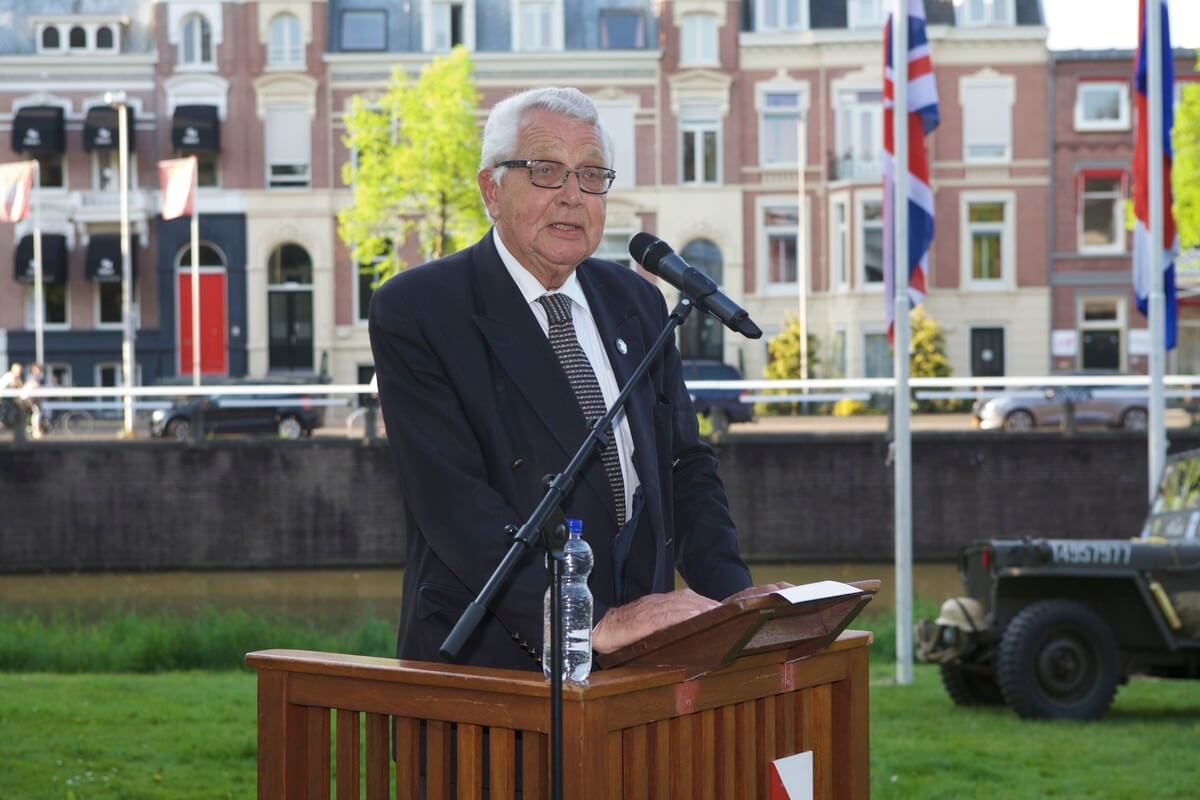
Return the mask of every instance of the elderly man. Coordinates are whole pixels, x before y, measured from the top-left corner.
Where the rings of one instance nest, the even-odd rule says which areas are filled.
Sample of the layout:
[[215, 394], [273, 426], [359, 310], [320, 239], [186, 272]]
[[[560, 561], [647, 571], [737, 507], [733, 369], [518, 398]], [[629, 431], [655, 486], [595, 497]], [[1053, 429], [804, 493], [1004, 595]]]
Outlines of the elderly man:
[[[620, 265], [590, 258], [603, 234], [613, 151], [591, 100], [575, 89], [546, 88], [528, 91], [496, 104], [486, 124], [478, 183], [494, 227], [475, 245], [454, 255], [404, 272], [376, 291], [371, 303], [370, 328], [382, 409], [406, 507], [407, 558], [398, 646], [399, 657], [436, 661], [439, 646], [510, 546], [504, 526], [523, 523], [544, 493], [543, 477], [562, 470], [588, 433], [588, 426], [613, 400], [668, 319], [663, 296], [654, 286]], [[711, 449], [699, 439], [695, 414], [682, 380], [680, 355], [670, 346], [635, 388], [608, 447], [592, 459], [562, 506], [566, 516], [580, 519], [596, 560], [590, 581], [595, 603], [594, 650], [605, 653], [710, 608], [750, 584]], [[527, 555], [460, 656], [464, 664], [537, 669], [542, 637], [542, 599], [547, 583], [542, 556]], [[692, 588], [674, 590], [676, 568]]]

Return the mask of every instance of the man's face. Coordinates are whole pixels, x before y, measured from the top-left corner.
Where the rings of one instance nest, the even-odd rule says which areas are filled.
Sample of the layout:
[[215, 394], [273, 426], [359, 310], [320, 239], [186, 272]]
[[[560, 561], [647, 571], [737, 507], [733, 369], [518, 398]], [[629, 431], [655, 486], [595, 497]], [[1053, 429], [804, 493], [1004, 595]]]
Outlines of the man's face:
[[[509, 168], [497, 184], [489, 169], [481, 170], [478, 179], [485, 204], [506, 247], [549, 290], [561, 286], [580, 262], [596, 251], [603, 233], [606, 211], [606, 196], [583, 193], [575, 175], [570, 175], [565, 185], [555, 190], [532, 185], [526, 168]], [[573, 170], [583, 166], [605, 166], [601, 141], [594, 125], [543, 110], [527, 113], [513, 160], [551, 160], [563, 163]]]

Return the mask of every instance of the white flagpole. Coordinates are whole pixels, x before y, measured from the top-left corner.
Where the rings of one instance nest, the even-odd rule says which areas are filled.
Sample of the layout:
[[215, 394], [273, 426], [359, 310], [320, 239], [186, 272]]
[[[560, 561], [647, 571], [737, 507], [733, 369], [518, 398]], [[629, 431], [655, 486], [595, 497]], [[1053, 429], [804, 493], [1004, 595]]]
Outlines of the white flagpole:
[[908, 192], [909, 174], [908, 151], [908, 0], [896, 0], [896, 13], [892, 28], [892, 51], [894, 102], [894, 181], [893, 287], [894, 291], [894, 370], [895, 375], [893, 451], [894, 467], [896, 618], [897, 682], [904, 686], [913, 681], [911, 466], [911, 442], [909, 412], [909, 345], [910, 339], [908, 293]]
[[191, 267], [192, 341], [193, 383], [196, 387], [201, 385], [200, 309], [199, 262], [198, 187], [198, 158], [193, 154], [193, 174], [192, 193], [193, 209], [191, 217]]
[[1148, 161], [1148, 180], [1150, 227], [1150, 263], [1149, 320], [1152, 344], [1149, 363], [1150, 379], [1148, 444], [1149, 498], [1153, 501], [1165, 462], [1166, 452], [1164, 372], [1166, 335], [1163, 260], [1164, 255], [1163, 158], [1163, 103], [1162, 34], [1161, 3], [1157, 0], [1147, 0], [1146, 41], [1148, 65]]
[[[809, 379], [809, 373], [807, 343], [808, 331], [807, 301], [809, 276], [809, 265], [806, 228], [808, 217], [806, 210], [806, 168], [805, 125], [802, 115], [797, 122], [798, 199], [797, 228], [797, 268], [799, 328], [799, 336], [801, 379]], [[807, 393], [807, 386], [802, 392]]]
[[35, 363], [45, 369], [44, 352], [44, 329], [45, 325], [43, 259], [40, 219], [40, 164], [35, 157], [33, 161], [32, 216], [33, 227], [34, 277]]
[[130, 438], [134, 437], [134, 414], [132, 390], [135, 379], [134, 337], [132, 269], [129, 234], [128, 191], [128, 157], [127, 138], [130, 134], [127, 123], [127, 106], [122, 92], [115, 104], [118, 114], [118, 146], [120, 217], [120, 241], [122, 261], [122, 304], [123, 338], [122, 349], [123, 383], [127, 391], [124, 396], [124, 422], [123, 435]]

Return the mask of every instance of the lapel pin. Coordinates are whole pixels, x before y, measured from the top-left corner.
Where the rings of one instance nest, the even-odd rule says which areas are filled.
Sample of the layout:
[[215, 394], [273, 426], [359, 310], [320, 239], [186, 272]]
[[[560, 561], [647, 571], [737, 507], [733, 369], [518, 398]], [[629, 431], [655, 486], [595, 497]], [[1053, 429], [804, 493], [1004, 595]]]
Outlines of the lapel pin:
[[628, 348], [625, 341], [619, 337], [616, 341], [616, 348], [620, 354], [624, 355], [628, 352]]

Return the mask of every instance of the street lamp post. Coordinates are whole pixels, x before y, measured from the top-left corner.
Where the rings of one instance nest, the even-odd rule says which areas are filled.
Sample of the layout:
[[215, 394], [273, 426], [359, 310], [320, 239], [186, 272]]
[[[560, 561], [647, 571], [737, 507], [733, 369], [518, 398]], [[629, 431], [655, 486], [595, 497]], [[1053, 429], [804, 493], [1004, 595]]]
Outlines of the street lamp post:
[[122, 370], [125, 393], [123, 397], [124, 419], [123, 435], [128, 438], [134, 437], [134, 414], [132, 390], [135, 376], [132, 270], [129, 235], [128, 188], [128, 142], [127, 105], [125, 91], [105, 93], [105, 102], [117, 109], [118, 123], [118, 170], [120, 209], [120, 243], [122, 263]]

